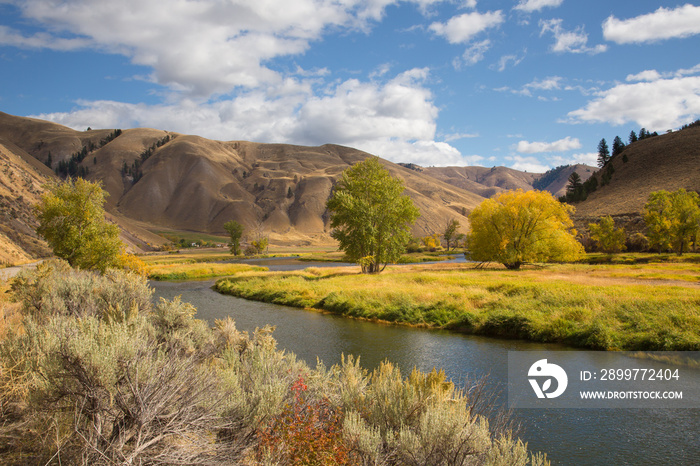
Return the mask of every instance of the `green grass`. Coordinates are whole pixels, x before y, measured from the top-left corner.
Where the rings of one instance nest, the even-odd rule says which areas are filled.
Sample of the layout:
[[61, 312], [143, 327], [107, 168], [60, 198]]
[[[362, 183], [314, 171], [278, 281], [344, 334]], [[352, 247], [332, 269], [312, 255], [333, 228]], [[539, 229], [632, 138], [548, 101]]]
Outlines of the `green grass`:
[[233, 275], [243, 272], [255, 272], [266, 271], [267, 267], [257, 267], [244, 264], [228, 263], [175, 263], [173, 264], [163, 264], [149, 265], [148, 270], [148, 278], [161, 281], [176, 280], [192, 280], [219, 277]]
[[645, 350], [700, 350], [700, 288], [681, 280], [669, 283], [648, 280], [648, 286], [631, 277], [616, 278], [611, 275], [615, 270], [606, 272], [589, 265], [560, 265], [521, 271], [507, 271], [499, 269], [476, 270], [473, 265], [438, 264], [430, 266], [405, 266], [391, 268], [379, 275], [361, 275], [354, 269], [310, 269], [294, 273], [248, 273], [217, 281], [217, 291], [250, 299], [305, 308], [312, 308], [350, 317], [430, 327], [451, 329], [463, 332], [544, 342], [558, 342], [573, 346], [597, 349]]

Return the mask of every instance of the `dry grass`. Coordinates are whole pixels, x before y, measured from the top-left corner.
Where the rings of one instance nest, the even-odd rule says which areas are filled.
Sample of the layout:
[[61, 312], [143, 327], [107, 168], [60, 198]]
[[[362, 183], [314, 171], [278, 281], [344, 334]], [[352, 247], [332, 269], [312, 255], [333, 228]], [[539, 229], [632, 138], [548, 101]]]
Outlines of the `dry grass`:
[[257, 267], [244, 264], [228, 263], [173, 263], [175, 264], [154, 265], [148, 266], [147, 274], [150, 279], [159, 280], [193, 280], [234, 275], [243, 272], [257, 271], [258, 272], [268, 270], [264, 267]]

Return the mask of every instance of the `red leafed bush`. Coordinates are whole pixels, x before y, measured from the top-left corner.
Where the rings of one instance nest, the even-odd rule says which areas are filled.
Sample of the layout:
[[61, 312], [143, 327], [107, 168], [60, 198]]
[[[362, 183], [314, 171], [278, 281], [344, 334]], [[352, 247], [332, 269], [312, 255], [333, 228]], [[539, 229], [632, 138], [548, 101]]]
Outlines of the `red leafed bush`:
[[281, 414], [274, 419], [267, 428], [260, 431], [258, 454], [260, 458], [274, 459], [284, 464], [305, 465], [338, 465], [351, 464], [349, 458], [349, 449], [342, 438], [342, 420], [340, 415], [331, 405], [327, 399], [317, 400], [310, 400], [307, 393], [307, 387], [301, 374], [290, 389], [294, 397], [285, 407]]

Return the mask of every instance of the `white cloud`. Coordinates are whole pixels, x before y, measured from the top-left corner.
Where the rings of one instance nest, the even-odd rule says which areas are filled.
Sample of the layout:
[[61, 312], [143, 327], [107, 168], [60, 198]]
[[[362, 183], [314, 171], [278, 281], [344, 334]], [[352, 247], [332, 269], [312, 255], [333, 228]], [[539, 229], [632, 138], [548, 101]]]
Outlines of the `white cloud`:
[[690, 75], [694, 75], [700, 73], [700, 64], [688, 69], [681, 69], [671, 72], [665, 72], [661, 73], [656, 70], [645, 70], [636, 74], [631, 74], [626, 77], [626, 81], [630, 82], [639, 81], [655, 81], [660, 79], [677, 78]]
[[518, 142], [516, 148], [517, 152], [529, 154], [549, 152], [561, 152], [580, 148], [582, 147], [579, 139], [574, 138], [568, 137], [552, 142], [530, 142], [523, 140]]
[[685, 4], [674, 9], [660, 8], [654, 12], [625, 20], [620, 20], [611, 15], [603, 22], [603, 34], [605, 39], [620, 44], [649, 42], [673, 38], [682, 38], [700, 34], [700, 6]]
[[501, 10], [483, 13], [476, 12], [463, 14], [452, 18], [445, 23], [435, 22], [430, 25], [429, 29], [439, 36], [445, 37], [451, 44], [465, 43], [469, 42], [473, 37], [487, 29], [499, 26], [504, 20], [504, 16]]
[[579, 164], [583, 164], [595, 167], [597, 164], [599, 154], [596, 152], [591, 152], [585, 153], [574, 154], [570, 157], [571, 161], [568, 163]]
[[556, 7], [560, 6], [563, 0], [521, 0], [514, 8], [515, 10], [519, 10], [530, 13], [531, 12], [538, 11], [546, 7]]
[[86, 48], [92, 44], [89, 40], [82, 38], [66, 38], [56, 37], [46, 33], [37, 33], [31, 36], [25, 36], [5, 26], [0, 26], [0, 45], [12, 46], [22, 48], [37, 48], [54, 50], [59, 51], [71, 51]]
[[445, 142], [438, 142], [430, 140], [420, 140], [411, 142], [407, 141], [398, 141], [388, 138], [376, 140], [361, 148], [368, 152], [397, 163], [402, 162], [408, 162], [415, 163], [422, 166], [457, 166], [480, 165], [484, 158], [478, 155], [472, 155], [464, 156], [457, 149]]
[[37, 115], [38, 118], [47, 119], [81, 130], [87, 127], [122, 128], [141, 126], [163, 129], [222, 140], [241, 139], [264, 142], [282, 142], [313, 145], [332, 143], [354, 147], [397, 162], [411, 162], [426, 165], [462, 165], [480, 160], [474, 156], [464, 158], [458, 150], [446, 142], [435, 142], [436, 122], [438, 110], [432, 101], [432, 93], [423, 85], [429, 77], [428, 69], [411, 69], [383, 83], [353, 79], [326, 86], [319, 92], [308, 82], [289, 79], [278, 85], [243, 92], [231, 99], [205, 103], [185, 99], [166, 105], [131, 104], [111, 101], [78, 102], [81, 107], [71, 112]]
[[479, 137], [479, 133], [454, 133], [450, 134], [447, 134], [443, 136], [444, 141], [449, 142], [457, 140], [473, 138], [475, 138]]
[[[148, 79], [186, 96], [207, 99], [214, 95], [224, 95], [239, 87], [251, 89], [279, 84], [284, 78], [267, 64], [275, 58], [300, 54], [308, 49], [312, 41], [319, 40], [328, 29], [337, 28], [362, 30], [381, 18], [386, 7], [396, 0], [294, 0], [239, 0], [232, 2], [213, 0], [182, 1], [146, 0], [63, 0], [58, 7], [54, 0], [25, 0], [14, 2], [24, 18], [43, 30], [32, 35], [0, 26], [0, 45], [61, 50], [90, 49], [127, 56], [133, 64], [149, 67], [153, 70]], [[438, 0], [412, 0], [423, 9]]]
[[496, 69], [500, 72], [502, 72], [508, 67], [511, 62], [513, 68], [523, 61], [525, 57], [525, 53], [520, 58], [516, 55], [505, 55], [500, 58], [497, 65], [494, 65], [491, 67]]
[[596, 54], [601, 53], [607, 50], [607, 46], [603, 44], [596, 45], [594, 48], [587, 45], [588, 41], [588, 36], [584, 31], [583, 27], [581, 26], [572, 31], [565, 30], [562, 26], [563, 19], [552, 19], [550, 20], [541, 20], [539, 24], [540, 26], [540, 37], [546, 33], [553, 33], [555, 40], [554, 44], [550, 48], [553, 52], [560, 53], [581, 53]]
[[461, 58], [455, 61], [455, 67], [459, 68], [462, 63], [470, 66], [475, 64], [482, 60], [486, 51], [490, 48], [491, 44], [490, 40], [487, 39], [482, 41], [473, 43], [466, 49]]
[[512, 162], [509, 167], [517, 170], [526, 171], [532, 173], [543, 173], [550, 169], [551, 165], [543, 162], [539, 159], [535, 157], [525, 157], [517, 155], [505, 156], [505, 159]]
[[626, 81], [630, 82], [631, 81], [655, 81], [661, 78], [661, 74], [654, 70], [646, 70], [636, 74], [631, 74], [626, 77]]
[[568, 113], [570, 122], [604, 122], [619, 125], [629, 122], [635, 122], [640, 126], [653, 130], [661, 131], [680, 126], [700, 117], [700, 76], [689, 76], [666, 79], [658, 79], [652, 82], [641, 82], [630, 84], [619, 84], [610, 89], [599, 93], [598, 98], [589, 102], [586, 106]]

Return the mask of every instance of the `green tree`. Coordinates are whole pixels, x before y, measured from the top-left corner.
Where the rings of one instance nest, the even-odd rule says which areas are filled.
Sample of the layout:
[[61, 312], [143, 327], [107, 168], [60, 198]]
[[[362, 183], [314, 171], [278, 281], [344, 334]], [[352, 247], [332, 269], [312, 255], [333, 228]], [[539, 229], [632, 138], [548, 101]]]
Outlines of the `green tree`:
[[578, 259], [583, 253], [583, 248], [575, 238], [575, 233], [570, 215], [575, 208], [559, 202], [549, 193], [544, 191], [526, 191], [519, 190], [504, 192], [490, 199], [484, 200], [470, 215], [471, 231], [467, 238], [467, 244], [471, 259], [478, 261], [494, 261], [502, 263], [509, 269], [519, 269], [522, 264], [527, 262], [570, 261]]
[[621, 153], [625, 148], [626, 147], [624, 143], [620, 137], [616, 136], [613, 141], [612, 148], [612, 156], [614, 157]]
[[599, 219], [598, 223], [593, 223], [589, 224], [589, 228], [591, 237], [597, 244], [599, 250], [608, 254], [616, 253], [626, 249], [625, 242], [625, 233], [623, 228], [615, 228], [615, 223], [612, 217], [608, 215]]
[[387, 264], [394, 263], [399, 259], [411, 237], [410, 228], [420, 214], [408, 196], [403, 195], [404, 188], [402, 180], [393, 177], [382, 165], [377, 157], [372, 157], [344, 171], [327, 204], [331, 217], [332, 237], [339, 241], [339, 248], [344, 251], [349, 260], [359, 263], [363, 273], [377, 273], [382, 271]]
[[630, 133], [628, 140], [629, 144], [631, 144], [637, 141], [638, 139], [637, 135], [633, 129]]
[[599, 167], [603, 167], [608, 162], [610, 158], [610, 154], [608, 146], [606, 141], [603, 137], [598, 145], [598, 159], [597, 159]]
[[458, 232], [460, 226], [460, 222], [456, 219], [451, 219], [447, 224], [443, 233], [443, 237], [445, 240], [447, 247], [447, 251], [449, 252], [451, 246], [455, 247], [460, 238], [464, 236], [464, 235]]
[[261, 237], [256, 240], [251, 241], [250, 245], [254, 249], [256, 254], [262, 254], [268, 246], [269, 242], [269, 241], [267, 237]]
[[230, 239], [228, 245], [230, 249], [231, 254], [236, 255], [241, 254], [240, 241], [243, 234], [244, 229], [242, 225], [235, 220], [231, 220], [223, 224], [224, 229], [229, 233]]
[[700, 198], [696, 192], [688, 192], [684, 189], [680, 189], [674, 192], [669, 192], [664, 190], [652, 192], [644, 209], [644, 218], [648, 232], [647, 236], [651, 246], [661, 251], [671, 248], [680, 255], [688, 250], [691, 243], [695, 241], [700, 231]]
[[104, 271], [108, 268], [119, 265], [119, 257], [125, 248], [119, 237], [119, 226], [107, 222], [103, 206], [107, 194], [101, 187], [100, 183], [93, 183], [80, 178], [74, 180], [70, 179], [50, 186], [48, 191], [42, 197], [36, 208], [39, 224], [37, 232], [47, 240], [55, 255], [66, 260], [74, 267]]
[[568, 179], [569, 182], [566, 189], [566, 201], [576, 202], [580, 201], [585, 200], [586, 196], [586, 191], [583, 183], [580, 176], [577, 172], [572, 172]]

